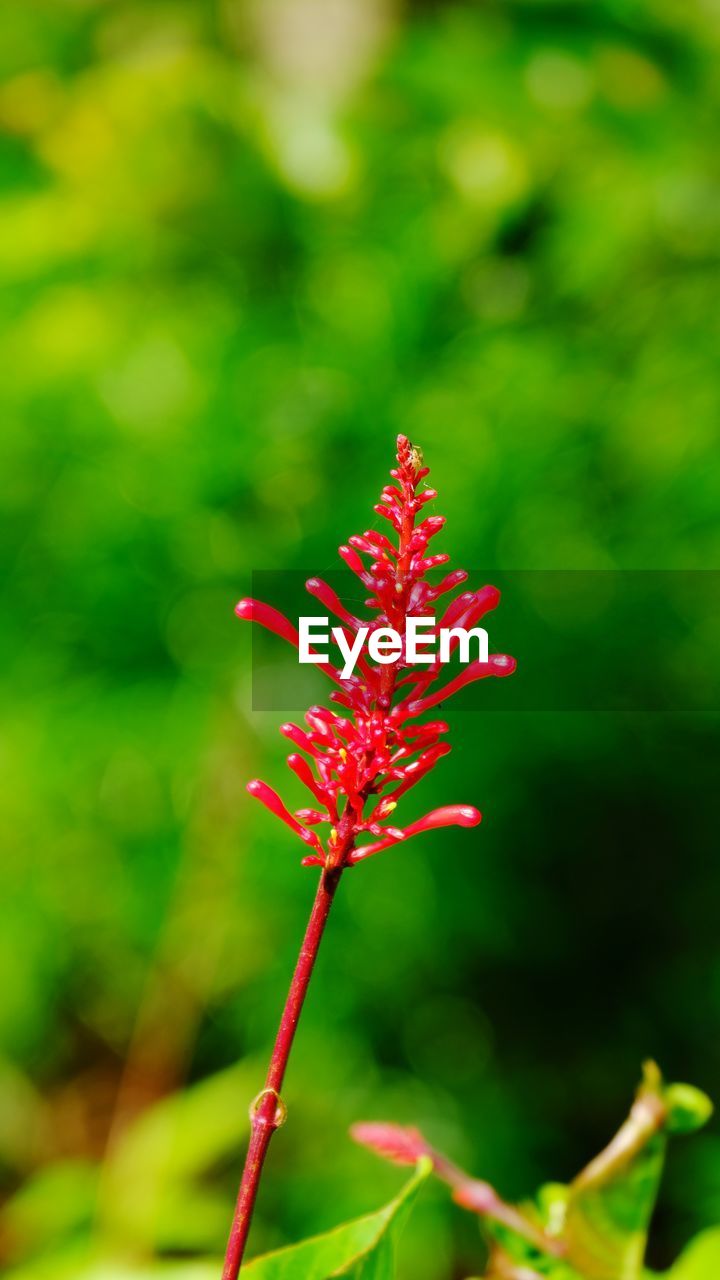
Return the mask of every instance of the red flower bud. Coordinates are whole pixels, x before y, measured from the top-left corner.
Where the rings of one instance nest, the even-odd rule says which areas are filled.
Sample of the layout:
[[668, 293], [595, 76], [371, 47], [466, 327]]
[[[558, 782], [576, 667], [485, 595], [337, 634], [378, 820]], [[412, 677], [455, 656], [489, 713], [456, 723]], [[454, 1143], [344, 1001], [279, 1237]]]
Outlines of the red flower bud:
[[373, 1122], [354, 1124], [350, 1130], [351, 1136], [360, 1144], [397, 1164], [404, 1165], [412, 1165], [429, 1152], [428, 1146], [418, 1129], [386, 1123]]

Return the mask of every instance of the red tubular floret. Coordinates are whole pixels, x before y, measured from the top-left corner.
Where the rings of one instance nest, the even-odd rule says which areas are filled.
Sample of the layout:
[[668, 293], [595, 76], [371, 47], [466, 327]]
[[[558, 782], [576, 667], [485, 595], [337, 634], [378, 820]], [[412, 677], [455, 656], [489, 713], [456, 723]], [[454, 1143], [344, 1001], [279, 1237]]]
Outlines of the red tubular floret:
[[404, 776], [399, 786], [387, 795], [388, 799], [397, 800], [419, 781], [433, 768], [440, 758], [448, 754], [452, 749], [450, 743], [438, 743], [422, 752], [418, 759], [407, 764], [402, 771]]
[[[481, 820], [481, 812], [472, 806], [464, 805], [450, 805], [435, 809], [403, 830], [404, 840], [426, 831], [453, 825], [468, 827], [477, 825]], [[392, 838], [385, 838], [377, 842], [357, 848], [350, 853], [348, 861], [355, 864], [389, 847], [397, 841]]]
[[326, 812], [321, 811], [309, 808], [303, 808], [295, 811], [295, 817], [303, 824], [312, 826], [322, 822], [326, 822], [330, 820], [330, 815]]
[[280, 726], [280, 732], [302, 750], [316, 758], [320, 755], [319, 749], [308, 734], [298, 726], [291, 723], [285, 723]]
[[437, 491], [432, 488], [428, 488], [417, 496], [417, 500], [418, 506], [424, 505], [429, 502], [437, 498]]
[[300, 824], [286, 808], [279, 796], [270, 786], [258, 779], [254, 779], [247, 784], [247, 791], [256, 798], [271, 812], [287, 825], [306, 843], [314, 847], [321, 853], [322, 847], [316, 834]]
[[[250, 598], [244, 598], [235, 606], [235, 614], [242, 620], [254, 621], [258, 623], [287, 641], [295, 647], [299, 648], [299, 633], [292, 623], [279, 611], [268, 605]], [[332, 664], [326, 663], [317, 663], [318, 668], [338, 683], [342, 683], [338, 672]]]
[[407, 726], [403, 731], [403, 736], [417, 744], [418, 741], [426, 737], [433, 736], [448, 732], [449, 728], [447, 722], [439, 720], [427, 722], [425, 725]]
[[235, 607], [235, 614], [242, 620], [254, 621], [286, 640], [297, 648], [299, 642], [299, 633], [287, 617], [272, 607], [268, 605], [250, 598], [243, 598]]
[[464, 569], [458, 569], [448, 573], [440, 582], [434, 586], [430, 585], [428, 591], [428, 598], [434, 600], [442, 594], [467, 581], [469, 575]]
[[318, 599], [329, 610], [355, 630], [364, 625], [362, 620], [352, 615], [342, 603], [337, 594], [323, 579], [313, 577], [307, 580], [306, 585], [307, 591]]
[[372, 575], [365, 570], [359, 555], [353, 548], [343, 543], [339, 548], [339, 553], [341, 557], [347, 565], [369, 589], [374, 590], [376, 585]]
[[[362, 537], [381, 554], [386, 554], [392, 559], [397, 560], [398, 556], [398, 548], [383, 534], [376, 530], [366, 530]], [[353, 538], [348, 540], [353, 543]]]
[[421, 714], [451, 696], [469, 683], [492, 676], [503, 677], [511, 675], [516, 668], [516, 661], [508, 655], [490, 655], [487, 663], [478, 660], [470, 664], [460, 674], [440, 689], [416, 701], [409, 701], [405, 707], [406, 714], [414, 717]]
[[324, 805], [328, 805], [328, 796], [326, 791], [316, 780], [308, 763], [302, 756], [293, 753], [287, 757], [288, 765], [298, 778], [308, 789], [318, 802]]
[[378, 515], [382, 516], [392, 523], [395, 529], [399, 532], [401, 527], [401, 518], [399, 514], [394, 508], [390, 509], [382, 504], [379, 503], [374, 505], [373, 509]]

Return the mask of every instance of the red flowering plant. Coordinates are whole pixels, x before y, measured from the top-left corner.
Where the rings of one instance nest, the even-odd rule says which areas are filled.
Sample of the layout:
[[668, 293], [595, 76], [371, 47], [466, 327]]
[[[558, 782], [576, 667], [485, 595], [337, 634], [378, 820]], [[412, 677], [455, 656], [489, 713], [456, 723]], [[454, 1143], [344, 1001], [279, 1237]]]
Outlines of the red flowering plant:
[[566, 1185], [555, 1182], [543, 1185], [535, 1198], [516, 1205], [505, 1201], [488, 1182], [473, 1177], [431, 1145], [418, 1129], [381, 1122], [355, 1124], [351, 1132], [356, 1141], [394, 1164], [425, 1167], [450, 1188], [454, 1202], [479, 1218], [486, 1251], [485, 1280], [692, 1280], [713, 1280], [720, 1272], [720, 1230], [710, 1230], [693, 1243], [670, 1271], [659, 1275], [647, 1269], [645, 1258], [648, 1233], [660, 1183], [669, 1137], [695, 1132], [709, 1120], [713, 1106], [706, 1094], [689, 1084], [666, 1084], [655, 1061], [647, 1061], [629, 1113], [609, 1144]]
[[[389, 823], [403, 796], [452, 749], [442, 738], [449, 728], [443, 720], [421, 718], [464, 686], [485, 677], [511, 675], [516, 661], [503, 653], [468, 663], [453, 679], [443, 681], [443, 662], [438, 657], [418, 670], [409, 663], [404, 642], [395, 661], [375, 664], [360, 655], [355, 673], [344, 678], [331, 661], [317, 663], [336, 686], [330, 697], [333, 707], [312, 706], [306, 714], [306, 728], [284, 723], [280, 729], [297, 749], [288, 756], [288, 765], [309, 791], [313, 806], [291, 812], [267, 782], [252, 780], [247, 789], [298, 836], [308, 849], [302, 865], [321, 867], [319, 885], [275, 1043], [265, 1085], [251, 1107], [251, 1136], [226, 1256], [223, 1280], [236, 1280], [242, 1259], [264, 1160], [273, 1131], [284, 1122], [285, 1110], [280, 1094], [291, 1046], [334, 894], [343, 872], [381, 851], [428, 830], [454, 825], [470, 827], [480, 822], [481, 813], [471, 805], [454, 803], [435, 809], [405, 827]], [[420, 518], [424, 507], [438, 495], [424, 483], [428, 474], [419, 449], [401, 434], [397, 440], [397, 465], [374, 510], [391, 525], [391, 537], [371, 529], [340, 546], [340, 556], [368, 592], [366, 606], [373, 616], [365, 621], [348, 610], [332, 587], [317, 577], [307, 581], [307, 590], [338, 618], [345, 640], [352, 640], [363, 627], [372, 632], [389, 628], [404, 637], [408, 618], [435, 619], [434, 631], [472, 627], [499, 603], [499, 591], [490, 586], [464, 591], [445, 603], [449, 594], [467, 580], [467, 572], [457, 568], [434, 583], [429, 575], [449, 560], [446, 554], [429, 554], [429, 544], [446, 523], [440, 515]], [[239, 618], [257, 622], [298, 648], [301, 636], [292, 622], [273, 607], [245, 598], [235, 607]], [[458, 640], [450, 636], [450, 653]], [[317, 831], [330, 828], [323, 839]]]

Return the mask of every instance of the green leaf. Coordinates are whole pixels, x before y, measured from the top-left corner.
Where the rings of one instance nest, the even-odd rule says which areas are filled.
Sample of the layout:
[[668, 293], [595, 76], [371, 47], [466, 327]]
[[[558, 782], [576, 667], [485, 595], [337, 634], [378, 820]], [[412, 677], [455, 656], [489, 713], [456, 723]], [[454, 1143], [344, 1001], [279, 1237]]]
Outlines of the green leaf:
[[690, 1243], [670, 1270], [662, 1274], [661, 1280], [716, 1280], [720, 1273], [720, 1228], [712, 1228], [700, 1234]]
[[243, 1145], [248, 1124], [247, 1111], [237, 1100], [251, 1097], [257, 1073], [256, 1063], [246, 1061], [216, 1074], [180, 1092], [167, 1096], [141, 1114], [125, 1132], [114, 1148], [104, 1168], [99, 1207], [99, 1223], [102, 1233], [112, 1239], [121, 1238], [129, 1249], [162, 1251], [177, 1250], [208, 1255], [224, 1237], [227, 1227], [227, 1204], [225, 1196], [211, 1185], [203, 1185], [203, 1176]]
[[87, 1259], [87, 1248], [83, 1247], [43, 1256], [22, 1267], [4, 1273], [4, 1280], [58, 1280], [218, 1280], [222, 1269], [222, 1260], [218, 1258], [212, 1261], [144, 1262], [131, 1262], [110, 1258]]
[[89, 1162], [77, 1160], [59, 1161], [41, 1169], [27, 1180], [3, 1207], [0, 1217], [0, 1233], [13, 1241], [14, 1253], [19, 1257], [26, 1252], [43, 1250], [86, 1227], [91, 1223], [95, 1208], [99, 1176], [97, 1168]]
[[568, 1261], [588, 1280], [641, 1280], [648, 1228], [662, 1173], [668, 1131], [688, 1131], [701, 1125], [713, 1109], [709, 1101], [700, 1091], [685, 1085], [664, 1086], [658, 1066], [651, 1062], [645, 1065], [643, 1079], [628, 1117], [609, 1145], [579, 1174], [570, 1187], [563, 1237], [566, 1242]]
[[79, 1276], [76, 1280], [218, 1280], [222, 1267], [222, 1263], [219, 1259], [214, 1262], [180, 1262], [167, 1264], [161, 1263], [132, 1266], [113, 1262], [101, 1263]]
[[685, 1084], [673, 1084], [665, 1088], [663, 1097], [668, 1110], [666, 1128], [668, 1133], [679, 1134], [691, 1133], [700, 1128], [707, 1122], [713, 1112], [713, 1104], [705, 1093], [693, 1086]]
[[[395, 1257], [397, 1242], [418, 1190], [431, 1171], [431, 1161], [422, 1159], [412, 1178], [397, 1197], [378, 1211], [347, 1223], [324, 1234], [262, 1256], [243, 1267], [241, 1275], [249, 1280], [330, 1280], [342, 1277], [346, 1280], [393, 1280], [395, 1273]], [[221, 1269], [221, 1262], [131, 1263], [109, 1259], [78, 1267], [77, 1260], [71, 1271], [58, 1270], [61, 1280], [114, 1280], [217, 1280]], [[36, 1272], [30, 1270], [14, 1273], [8, 1280], [36, 1280]]]
[[348, 1280], [393, 1280], [395, 1273], [395, 1258], [397, 1242], [418, 1190], [431, 1171], [431, 1161], [422, 1158], [413, 1177], [397, 1197], [381, 1210], [343, 1225], [327, 1233], [263, 1256], [243, 1268], [242, 1275], [250, 1280], [328, 1280], [332, 1277], [344, 1277]]

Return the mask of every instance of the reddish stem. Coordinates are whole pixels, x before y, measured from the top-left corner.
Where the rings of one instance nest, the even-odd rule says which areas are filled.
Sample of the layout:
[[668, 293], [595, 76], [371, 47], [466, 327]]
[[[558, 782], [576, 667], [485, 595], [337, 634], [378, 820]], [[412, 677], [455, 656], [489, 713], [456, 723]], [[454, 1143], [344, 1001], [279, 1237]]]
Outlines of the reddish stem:
[[342, 868], [323, 870], [285, 1005], [272, 1054], [264, 1088], [251, 1110], [251, 1135], [226, 1252], [222, 1280], [237, 1280], [244, 1253], [264, 1163], [273, 1133], [284, 1121], [284, 1108], [280, 1094], [297, 1026]]

